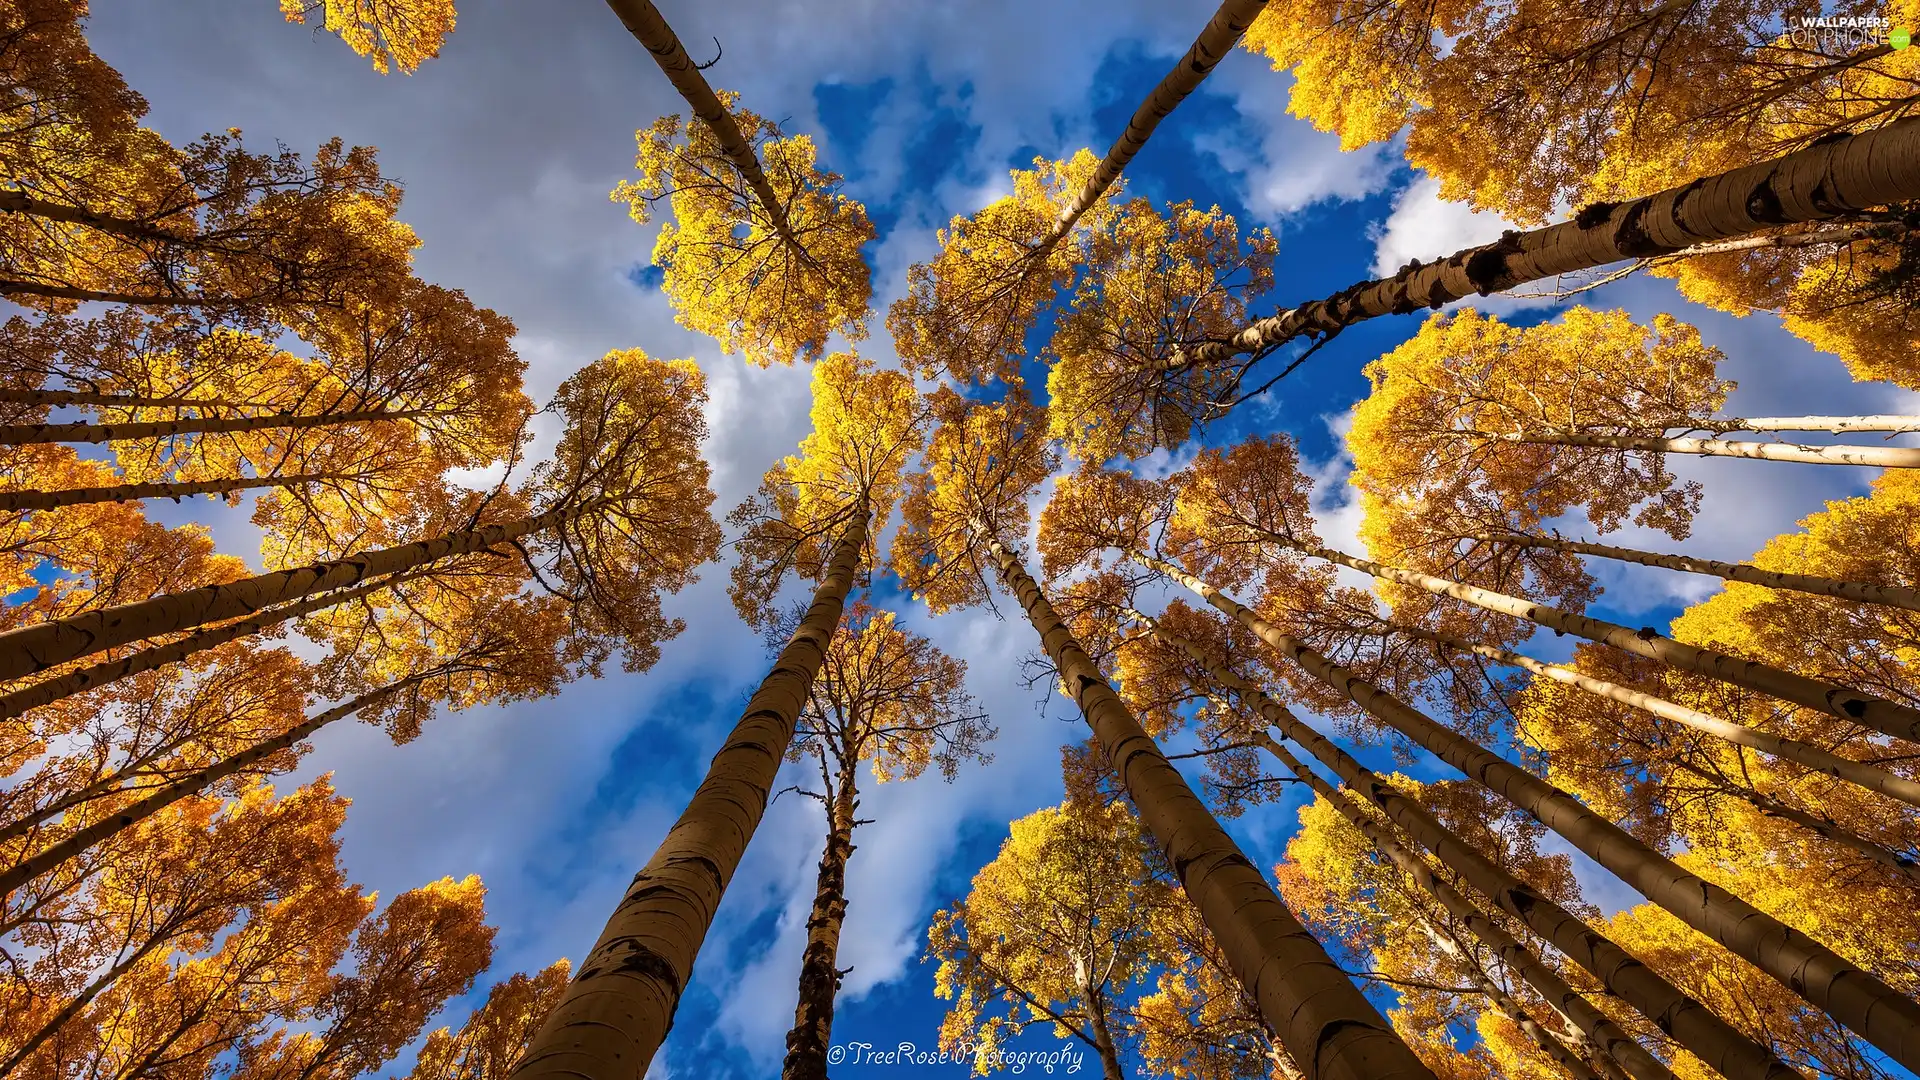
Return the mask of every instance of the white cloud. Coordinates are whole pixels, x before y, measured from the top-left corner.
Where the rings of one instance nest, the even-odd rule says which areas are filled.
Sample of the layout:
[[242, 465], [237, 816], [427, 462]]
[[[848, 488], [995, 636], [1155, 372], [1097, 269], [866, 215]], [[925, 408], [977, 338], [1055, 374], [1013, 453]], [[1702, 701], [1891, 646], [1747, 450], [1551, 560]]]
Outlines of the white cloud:
[[1498, 240], [1503, 232], [1516, 226], [1491, 212], [1473, 210], [1464, 203], [1441, 200], [1439, 181], [1422, 175], [1396, 195], [1392, 212], [1379, 227], [1373, 269], [1376, 276], [1389, 277], [1414, 258], [1430, 263], [1460, 250]]
[[1260, 58], [1236, 52], [1221, 63], [1206, 83], [1209, 92], [1230, 94], [1239, 113], [1260, 130], [1258, 145], [1248, 146], [1226, 135], [1203, 131], [1194, 137], [1195, 148], [1214, 157], [1224, 169], [1242, 179], [1249, 205], [1256, 211], [1282, 218], [1320, 202], [1357, 200], [1384, 190], [1400, 155], [1394, 145], [1377, 145], [1342, 153], [1337, 135], [1316, 130], [1309, 122], [1286, 113], [1292, 75], [1275, 73]]

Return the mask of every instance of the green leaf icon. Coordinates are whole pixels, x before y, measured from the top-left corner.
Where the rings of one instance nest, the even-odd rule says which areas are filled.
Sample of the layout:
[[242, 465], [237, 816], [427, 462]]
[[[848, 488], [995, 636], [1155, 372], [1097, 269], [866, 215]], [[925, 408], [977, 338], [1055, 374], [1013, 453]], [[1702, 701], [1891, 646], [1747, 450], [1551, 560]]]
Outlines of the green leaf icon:
[[1897, 27], [1891, 31], [1888, 41], [1892, 49], [1897, 50], [1905, 49], [1911, 42], [1911, 34], [1907, 27]]

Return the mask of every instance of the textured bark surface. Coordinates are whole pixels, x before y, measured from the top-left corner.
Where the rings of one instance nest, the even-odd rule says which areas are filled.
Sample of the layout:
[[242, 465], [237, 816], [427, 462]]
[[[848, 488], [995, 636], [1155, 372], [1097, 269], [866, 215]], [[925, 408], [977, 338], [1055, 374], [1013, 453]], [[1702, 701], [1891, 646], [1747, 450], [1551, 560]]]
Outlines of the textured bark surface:
[[421, 675], [394, 682], [313, 716], [279, 736], [243, 750], [169, 784], [110, 815], [92, 823], [67, 838], [0, 872], [0, 898], [24, 883], [166, 807], [287, 748], [292, 747], [329, 724], [346, 717], [430, 676]]
[[1311, 1080], [1431, 1080], [1433, 1074], [1418, 1060], [1282, 902], [1264, 875], [1250, 862], [1127, 709], [1010, 548], [992, 537], [984, 538], [1005, 587], [1018, 599], [1067, 689], [1081, 709], [1104, 753], [1241, 983], [1255, 1001], [1274, 1034]]
[[156, 226], [150, 222], [102, 214], [80, 207], [37, 198], [18, 188], [0, 189], [0, 213], [21, 214], [85, 226], [131, 239], [173, 244], [192, 243], [193, 239]]
[[481, 551], [543, 530], [594, 508], [595, 504], [560, 508], [510, 523], [485, 526], [327, 562], [258, 575], [227, 584], [211, 585], [0, 633], [0, 679], [17, 679], [87, 655], [146, 638], [253, 615], [274, 604], [297, 600], [319, 592], [349, 588], [373, 578], [402, 573], [448, 557]]
[[1396, 630], [1409, 636], [1491, 659], [1638, 709], [1741, 746], [1753, 748], [1920, 807], [1920, 784], [1868, 764], [1847, 759], [1814, 745], [1753, 729], [1605, 680], [1594, 678], [1567, 667], [1546, 664], [1532, 657], [1419, 628], [1395, 626]]
[[782, 202], [774, 191], [754, 151], [736, 123], [651, 0], [608, 0], [609, 6], [635, 38], [643, 44], [700, 121], [711, 129], [725, 154], [751, 188], [778, 236], [804, 256], [804, 249], [792, 231]]
[[1690, 423], [1686, 430], [1700, 430], [1718, 432], [1817, 431], [1839, 434], [1858, 432], [1883, 432], [1896, 433], [1920, 431], [1920, 416], [1882, 414], [1876, 415], [1842, 416], [1813, 415], [1789, 417], [1714, 418]]
[[839, 771], [838, 788], [829, 809], [827, 837], [817, 872], [816, 895], [807, 925], [807, 936], [798, 983], [799, 991], [794, 1024], [787, 1037], [787, 1050], [782, 1069], [783, 1080], [826, 1080], [832, 1021], [841, 976], [837, 967], [837, 950], [847, 907], [845, 888], [846, 867], [853, 849], [852, 836], [855, 826], [857, 763], [844, 761]]
[[1467, 437], [1526, 444], [1603, 448], [1648, 452], [1822, 464], [1893, 468], [1920, 468], [1920, 448], [1881, 446], [1832, 445], [1828, 446], [1772, 442], [1707, 439], [1685, 437], [1663, 438], [1567, 432], [1509, 434], [1461, 433]]
[[256, 431], [274, 429], [307, 429], [351, 423], [416, 419], [436, 414], [434, 410], [395, 410], [373, 409], [309, 415], [268, 414], [248, 417], [192, 418], [175, 420], [96, 424], [83, 423], [0, 425], [0, 444], [13, 445], [64, 443], [99, 443], [125, 440], [166, 438], [186, 434], [205, 434]]
[[[1667, 912], [1761, 969], [1907, 1068], [1920, 1068], [1920, 1005], [1801, 932], [1794, 930], [1730, 893], [1686, 871], [1562, 791], [1437, 722], [1280, 631], [1235, 602], [1235, 618], [1318, 679], [1346, 695], [1372, 715], [1535, 818]], [[1182, 581], [1213, 604], [1218, 591], [1182, 573]], [[1754, 1068], [1732, 1072], [1715, 1064], [1727, 1076], [1761, 1075]]]
[[241, 402], [214, 398], [156, 397], [127, 394], [107, 394], [87, 391], [69, 390], [0, 388], [0, 402], [56, 407], [74, 405], [85, 405], [130, 408], [144, 407], [165, 408], [208, 408], [241, 409], [253, 407]]
[[261, 612], [258, 616], [197, 632], [169, 644], [136, 651], [116, 660], [80, 668], [0, 697], [0, 720], [13, 719], [30, 710], [131, 675], [155, 669], [232, 640], [255, 634], [280, 623], [389, 588], [404, 578], [378, 580], [346, 590], [332, 592]]
[[1782, 590], [1807, 593], [1920, 611], [1920, 589], [1841, 581], [1810, 575], [1762, 570], [1753, 566], [1628, 548], [1611, 545], [1514, 534], [1478, 536], [1474, 539], [1496, 544], [1554, 550], [1711, 576]]
[[513, 1080], [580, 1078], [587, 1080], [639, 1080], [669, 1031], [679, 1000], [723, 894], [764, 812], [777, 774], [856, 577], [870, 524], [863, 509], [838, 541], [806, 615], [753, 696], [674, 826], [627, 890], [559, 1002], [510, 1074]]
[[1610, 1080], [1617, 1080], [1621, 1075], [1616, 1064], [1605, 1060], [1598, 1069], [1531, 1017], [1520, 1004], [1504, 991], [1482, 967], [1476, 958], [1458, 942], [1446, 928], [1429, 919], [1425, 924], [1428, 936], [1436, 946], [1459, 962], [1476, 988], [1511, 1022], [1521, 1029], [1538, 1048], [1552, 1059], [1574, 1080], [1599, 1080], [1603, 1074]]
[[[1518, 917], [1680, 1041], [1725, 1050], [1731, 1029], [1585, 924], [1472, 850], [1421, 806], [1403, 796], [1291, 712], [1191, 642], [1155, 626], [1155, 633], [1204, 664], [1214, 682], [1260, 712], [1264, 721], [1306, 749], [1338, 776], [1348, 789], [1378, 807], [1394, 823], [1510, 914]], [[1400, 845], [1387, 831], [1261, 731], [1255, 741], [1328, 800], [1400, 867], [1529, 983], [1552, 1006], [1636, 1080], [1674, 1080], [1669, 1070], [1569, 985], [1561, 976]], [[1722, 1055], [1722, 1061], [1765, 1061], [1771, 1057], [1755, 1045], [1743, 1057]]]
[[239, 477], [205, 481], [144, 483], [47, 491], [17, 491], [0, 493], [0, 512], [39, 510], [103, 502], [122, 502], [162, 498], [178, 499], [203, 494], [221, 494], [256, 489], [299, 486], [343, 478], [332, 474], [294, 474], [261, 478]]
[[1846, 137], [1620, 204], [1598, 203], [1582, 209], [1573, 221], [1524, 232], [1511, 232], [1495, 243], [1462, 250], [1434, 264], [1408, 266], [1390, 278], [1361, 282], [1341, 292], [1252, 323], [1224, 342], [1209, 343], [1175, 356], [1175, 363], [1223, 361], [1310, 334], [1324, 335], [1381, 315], [1409, 313], [1623, 260], [1675, 253], [1694, 245], [1729, 239], [1785, 224], [1825, 220], [1920, 196], [1920, 119], [1906, 119], [1872, 131]]
[[1152, 135], [1159, 123], [1190, 95], [1233, 48], [1264, 9], [1268, 0], [1225, 0], [1178, 64], [1158, 83], [1130, 118], [1127, 127], [1104, 157], [1095, 172], [1063, 212], [1055, 228], [1036, 251], [1040, 258], [1051, 252], [1081, 218], [1105, 194]]
[[1612, 646], [1621, 650], [1847, 719], [1899, 738], [1920, 742], [1920, 710], [1759, 663], [1675, 641], [1646, 628], [1634, 632], [1626, 627], [1443, 578], [1373, 562], [1328, 549], [1298, 545], [1273, 533], [1272, 538], [1304, 553], [1381, 578], [1457, 599], [1481, 608], [1523, 619], [1551, 629]]

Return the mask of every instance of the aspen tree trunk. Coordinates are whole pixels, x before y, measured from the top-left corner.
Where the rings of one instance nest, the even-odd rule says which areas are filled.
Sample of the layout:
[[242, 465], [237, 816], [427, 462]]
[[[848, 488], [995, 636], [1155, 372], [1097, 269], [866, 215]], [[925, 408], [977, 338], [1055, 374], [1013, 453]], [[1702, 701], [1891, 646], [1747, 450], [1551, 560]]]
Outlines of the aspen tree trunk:
[[[1799, 1075], [1774, 1059], [1772, 1054], [1736, 1031], [1597, 932], [1478, 853], [1413, 800], [1408, 799], [1291, 712], [1191, 642], [1148, 621], [1158, 637], [1184, 650], [1207, 669], [1210, 679], [1259, 711], [1264, 721], [1301, 746], [1333, 771], [1350, 790], [1374, 805], [1406, 833], [1474, 887], [1592, 973], [1604, 987], [1653, 1020], [1665, 1032], [1711, 1064], [1756, 1070], [1748, 1074], [1786, 1079]], [[1554, 970], [1402, 846], [1381, 825], [1319, 778], [1264, 732], [1254, 732], [1255, 741], [1328, 800], [1394, 862], [1541, 994], [1544, 1000], [1636, 1080], [1674, 1080], [1668, 1069], [1583, 997]]]
[[88, 391], [67, 390], [0, 388], [0, 402], [52, 407], [80, 405], [134, 408], [206, 408], [241, 409], [262, 407], [232, 400], [177, 397], [151, 397], [134, 394], [107, 394]]
[[1845, 758], [1814, 745], [1750, 728], [1605, 680], [1593, 678], [1568, 667], [1547, 664], [1524, 655], [1415, 627], [1395, 625], [1392, 629], [1421, 640], [1492, 659], [1504, 665], [1521, 668], [1538, 676], [1570, 685], [1595, 696], [1616, 701], [1737, 745], [1752, 748], [1916, 806], [1920, 806], [1920, 784], [1872, 765]]
[[185, 295], [134, 294], [108, 290], [95, 290], [12, 279], [0, 279], [0, 296], [32, 295], [86, 302], [94, 302], [143, 307], [179, 307], [198, 308], [242, 303], [244, 298]]
[[1360, 282], [1338, 293], [1252, 323], [1225, 340], [1175, 354], [1170, 365], [1226, 361], [1307, 335], [1325, 335], [1381, 315], [1409, 313], [1623, 260], [1671, 254], [1696, 245], [1739, 237], [1779, 225], [1830, 219], [1920, 196], [1920, 120], [1908, 119], [1622, 203], [1596, 203], [1583, 208], [1572, 221], [1523, 232], [1508, 232], [1497, 242], [1463, 250], [1429, 265], [1409, 265], [1390, 278]]
[[982, 535], [1005, 587], [1017, 598], [1110, 762], [1232, 968], [1274, 1033], [1312, 1080], [1431, 1080], [1433, 1074], [1411, 1052], [1288, 909], [1130, 713], [1010, 548], [993, 536]]
[[727, 885], [766, 808], [771, 789], [857, 573], [868, 535], [870, 511], [862, 505], [834, 550], [806, 615], [753, 697], [674, 826], [632, 883], [555, 1007], [513, 1069], [509, 1080], [631, 1080], [643, 1076], [668, 1031], [697, 954]]
[[[130, 674], [163, 666], [228, 640], [258, 632], [262, 628], [309, 611], [327, 607], [391, 587], [398, 582], [387, 579], [366, 586], [273, 610], [268, 616], [197, 633], [172, 644], [135, 653], [121, 660], [83, 669], [55, 679], [39, 682], [23, 691], [0, 698], [0, 719], [10, 719], [42, 702], [21, 706], [17, 700], [38, 694], [48, 701], [57, 700]], [[127, 766], [0, 828], [0, 844], [30, 831], [33, 827], [64, 811], [117, 790], [129, 779]], [[71, 688], [68, 681], [84, 676], [92, 680]]]
[[20, 214], [84, 226], [130, 239], [152, 241], [170, 244], [193, 244], [196, 238], [181, 235], [154, 225], [150, 222], [102, 214], [80, 207], [37, 198], [17, 188], [0, 188], [0, 213]]
[[164, 786], [116, 812], [78, 830], [69, 837], [0, 872], [0, 897], [104, 840], [220, 780], [236, 774], [273, 755], [294, 746], [326, 726], [381, 701], [395, 693], [436, 676], [439, 670], [401, 679], [310, 717], [282, 734], [243, 750]]
[[1481, 608], [1529, 621], [1556, 631], [1603, 643], [1635, 655], [1756, 691], [1861, 724], [1897, 738], [1920, 742], [1920, 710], [1758, 663], [1675, 641], [1646, 628], [1636, 632], [1626, 627], [1443, 578], [1373, 562], [1333, 550], [1302, 545], [1278, 534], [1268, 534], [1270, 538], [1305, 554], [1439, 595], [1452, 597]]
[[[254, 617], [193, 633], [174, 642], [137, 651], [118, 659], [80, 668], [0, 697], [0, 721], [19, 717], [30, 710], [108, 684], [118, 679], [164, 666], [230, 641], [255, 634], [279, 623], [388, 589], [417, 575], [381, 579], [355, 588], [327, 593], [287, 605], [268, 609]], [[10, 834], [0, 829], [0, 841]]]
[[103, 992], [147, 956], [162, 940], [158, 935], [146, 940], [134, 953], [118, 962], [94, 979], [83, 992], [70, 1001], [47, 1021], [0, 1065], [0, 1077], [8, 1076]]
[[268, 477], [237, 477], [203, 481], [145, 483], [48, 491], [22, 491], [0, 492], [0, 512], [44, 510], [68, 506], [108, 502], [123, 502], [163, 498], [179, 499], [202, 494], [222, 494], [253, 489], [298, 487], [311, 483], [348, 479], [339, 474], [294, 474]]
[[[1082, 994], [1087, 1006], [1094, 1045], [1102, 1066], [1103, 1080], [1128, 1080], [1118, 1058], [1107, 1017], [1108, 1007], [1104, 993], [1092, 984], [1089, 971], [1082, 981]], [[1078, 965], [1083, 972], [1087, 972], [1089, 965], [1082, 963]]]
[[404, 573], [450, 557], [489, 550], [496, 546], [549, 528], [605, 504], [598, 501], [584, 505], [566, 506], [508, 523], [489, 525], [308, 566], [271, 572], [225, 584], [205, 586], [0, 633], [0, 679], [17, 679], [78, 658], [146, 638], [254, 614], [271, 605], [357, 585], [369, 579]]
[[[1557, 1038], [1528, 1014], [1522, 1006], [1503, 990], [1457, 940], [1444, 928], [1428, 917], [1422, 919], [1426, 933], [1435, 946], [1459, 962], [1474, 985], [1499, 1013], [1522, 1030], [1536, 1046], [1575, 1080], [1601, 1080], [1601, 1072]], [[1619, 1080], [1618, 1069], [1603, 1067], [1609, 1080]]]
[[777, 235], [805, 258], [805, 249], [793, 232], [784, 205], [772, 187], [752, 147], [729, 112], [721, 102], [662, 15], [651, 0], [607, 0], [610, 7], [634, 37], [643, 44], [700, 121], [712, 131], [725, 154], [754, 193]]
[[1127, 126], [1073, 201], [1063, 210], [1052, 233], [1036, 248], [1034, 262], [1043, 261], [1082, 217], [1108, 191], [1161, 122], [1190, 95], [1233, 48], [1264, 9], [1268, 0], [1224, 0], [1177, 66], [1160, 81], [1133, 114]]
[[845, 879], [846, 867], [853, 849], [852, 834], [855, 827], [857, 760], [842, 760], [837, 781], [839, 787], [829, 808], [826, 844], [818, 866], [816, 896], [807, 925], [808, 934], [799, 979], [799, 995], [794, 1025], [787, 1038], [787, 1050], [782, 1073], [783, 1080], [826, 1080], [831, 1028], [840, 976], [837, 966], [837, 950], [847, 906]]
[[1755, 566], [1585, 542], [1520, 534], [1479, 534], [1469, 539], [1508, 546], [1560, 551], [1716, 577], [1775, 589], [1827, 596], [1920, 611], [1920, 590], [1837, 580], [1810, 575], [1763, 570]]
[[1797, 930], [1792, 929], [1723, 889], [1686, 871], [1560, 790], [1431, 719], [1287, 635], [1209, 585], [1161, 561], [1136, 555], [1136, 559], [1163, 570], [1233, 617], [1322, 682], [1342, 692], [1375, 717], [1531, 815], [1669, 913], [1761, 969], [1907, 1068], [1920, 1068], [1920, 1005]]
[[288, 429], [306, 429], [364, 422], [409, 420], [435, 415], [438, 411], [427, 409], [397, 410], [373, 409], [306, 415], [270, 414], [241, 417], [203, 418], [99, 424], [80, 423], [0, 425], [0, 445], [23, 445], [69, 443], [100, 443], [124, 440], [165, 438], [185, 434], [206, 434]]
[[1575, 432], [1546, 432], [1513, 434], [1462, 432], [1462, 437], [1520, 444], [1602, 448], [1649, 452], [1821, 464], [1897, 468], [1920, 468], [1920, 448], [1846, 445], [1822, 446], [1772, 442], [1723, 440], [1682, 437], [1668, 438], [1598, 434]]
[[1715, 418], [1689, 422], [1685, 427], [1677, 425], [1666, 430], [1698, 430], [1716, 432], [1821, 431], [1839, 434], [1858, 432], [1891, 432], [1896, 433], [1920, 431], [1920, 416], [1880, 414], [1856, 416], [1826, 416]]

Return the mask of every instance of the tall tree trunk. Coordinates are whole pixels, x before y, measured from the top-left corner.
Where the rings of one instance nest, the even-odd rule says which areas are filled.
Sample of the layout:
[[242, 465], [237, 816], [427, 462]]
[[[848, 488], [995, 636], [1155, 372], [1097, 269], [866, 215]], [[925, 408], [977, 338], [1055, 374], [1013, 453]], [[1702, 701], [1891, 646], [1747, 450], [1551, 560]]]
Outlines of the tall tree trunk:
[[209, 408], [242, 410], [261, 406], [228, 400], [164, 396], [156, 397], [133, 394], [108, 394], [89, 391], [41, 389], [0, 388], [0, 402], [44, 406], [50, 408], [66, 406], [98, 406], [128, 408]]
[[1327, 685], [1342, 692], [1376, 718], [1531, 815], [1675, 917], [1761, 969], [1907, 1068], [1920, 1068], [1920, 1005], [1812, 939], [1715, 885], [1689, 873], [1574, 798], [1403, 703], [1275, 627], [1205, 583], [1160, 560], [1134, 556], [1170, 574]]
[[[57, 700], [138, 671], [150, 670], [303, 613], [300, 609], [317, 610], [391, 587], [397, 581], [387, 579], [338, 594], [332, 594], [277, 609], [262, 617], [194, 634], [170, 645], [143, 650], [118, 661], [79, 670], [62, 677], [34, 684], [23, 691], [0, 698], [0, 719], [9, 719], [25, 711], [24, 707], [12, 711], [14, 700], [50, 687], [65, 692], [51, 693], [47, 700]], [[143, 772], [123, 766], [115, 772], [0, 827], [0, 843], [23, 835], [39, 824], [71, 808], [108, 795], [124, 787], [130, 779], [138, 779]], [[75, 689], [56, 685], [93, 672], [102, 676]]]
[[1280, 1042], [1289, 1049], [1311, 1080], [1431, 1080], [1432, 1074], [1411, 1052], [1288, 909], [1130, 713], [1010, 548], [996, 537], [981, 534], [1007, 590], [1017, 598], [1111, 764], [1233, 970]]
[[14, 279], [0, 279], [0, 296], [8, 297], [22, 295], [143, 307], [179, 307], [196, 308], [244, 304], [246, 298], [219, 297], [185, 294], [139, 294], [108, 290], [96, 290]]
[[1920, 611], [1920, 589], [1842, 581], [1810, 575], [1764, 570], [1754, 566], [1607, 545], [1522, 534], [1480, 534], [1469, 538], [1481, 542], [1518, 547], [1553, 550], [1711, 576], [1782, 590], [1827, 596]]
[[667, 1033], [695, 959], [727, 885], [766, 808], [770, 791], [855, 579], [868, 534], [870, 510], [863, 504], [836, 546], [807, 613], [753, 697], [674, 826], [633, 881], [563, 995], [510, 1074], [510, 1080], [631, 1080], [644, 1074]]
[[1920, 197], [1920, 119], [1908, 119], [1622, 203], [1596, 203], [1583, 208], [1572, 221], [1523, 232], [1508, 232], [1497, 242], [1459, 251], [1435, 263], [1407, 266], [1391, 278], [1367, 281], [1250, 324], [1228, 338], [1176, 354], [1172, 364], [1226, 361], [1307, 335], [1327, 335], [1374, 317], [1440, 307], [1473, 294], [1487, 295], [1528, 283], [1631, 259], [1674, 253], [1695, 245], [1742, 236], [1784, 224], [1830, 219]]
[[1775, 442], [1743, 441], [1681, 437], [1668, 438], [1569, 432], [1542, 431], [1511, 434], [1481, 432], [1450, 433], [1463, 438], [1531, 445], [1604, 448], [1657, 453], [1677, 453], [1701, 456], [1889, 468], [1920, 468], [1920, 448], [1852, 445], [1817, 446]]
[[0, 896], [4, 896], [39, 875], [180, 800], [200, 792], [213, 783], [246, 770], [258, 762], [300, 743], [327, 725], [351, 715], [402, 690], [441, 674], [439, 669], [393, 682], [310, 717], [282, 734], [243, 750], [167, 785], [112, 814], [82, 828], [69, 837], [0, 872]]
[[1910, 804], [1920, 807], [1920, 785], [1883, 769], [1836, 755], [1818, 746], [1740, 725], [1606, 680], [1590, 677], [1569, 667], [1546, 664], [1532, 657], [1420, 628], [1393, 624], [1391, 630], [1445, 647], [1482, 656], [1579, 689], [1598, 697], [1616, 701], [1740, 746], [1752, 748]]
[[1858, 432], [1920, 432], [1920, 416], [1880, 414], [1853, 416], [1827, 416], [1817, 415], [1778, 417], [1714, 418], [1689, 422], [1684, 426], [1676, 425], [1666, 430], [1696, 430], [1718, 432], [1821, 431], [1839, 434]]
[[1672, 640], [1646, 628], [1636, 632], [1619, 625], [1428, 574], [1401, 569], [1327, 549], [1302, 545], [1276, 533], [1269, 537], [1302, 553], [1403, 584], [1617, 648], [1629, 653], [1746, 688], [1855, 722], [1897, 738], [1920, 742], [1920, 710], [1762, 664]]
[[[1089, 1023], [1095, 1049], [1101, 1063], [1103, 1080], [1128, 1080], [1120, 1062], [1110, 1028], [1108, 1016], [1108, 1006], [1103, 989], [1092, 985], [1090, 977], [1082, 981], [1082, 995], [1087, 1004]], [[1082, 964], [1082, 970], [1090, 970], [1090, 965]]]
[[1500, 986], [1449, 930], [1430, 918], [1422, 918], [1427, 935], [1434, 945], [1460, 963], [1473, 984], [1498, 1012], [1519, 1028], [1543, 1052], [1574, 1080], [1601, 1080], [1602, 1071], [1609, 1080], [1618, 1080], [1623, 1075], [1609, 1061], [1597, 1068], [1561, 1041], [1536, 1020]]
[[133, 240], [142, 240], [174, 245], [192, 245], [196, 239], [161, 228], [146, 220], [123, 218], [100, 213], [81, 207], [37, 198], [20, 188], [0, 188], [0, 213], [19, 214], [84, 226]]
[[484, 526], [321, 563], [262, 574], [234, 582], [174, 593], [0, 633], [0, 679], [17, 679], [78, 658], [135, 641], [253, 614], [273, 604], [297, 600], [321, 592], [347, 588], [373, 578], [403, 573], [446, 558], [488, 550], [518, 538], [537, 533], [605, 504], [598, 501], [566, 506], [507, 523]]
[[178, 435], [260, 431], [280, 429], [307, 429], [354, 423], [416, 419], [437, 414], [437, 410], [423, 409], [396, 410], [370, 409], [306, 415], [266, 414], [251, 416], [96, 424], [80, 423], [0, 425], [0, 445], [25, 445], [67, 443], [100, 443], [125, 440], [166, 438]]
[[1233, 48], [1264, 9], [1268, 0], [1225, 0], [1175, 68], [1159, 82], [1132, 115], [1124, 132], [1113, 144], [1087, 183], [1061, 214], [1054, 229], [1034, 252], [1033, 262], [1043, 262], [1080, 219], [1108, 191], [1161, 122], [1190, 95]]
[[[118, 679], [162, 667], [227, 642], [258, 633], [280, 623], [382, 591], [419, 575], [413, 574], [381, 579], [349, 589], [326, 593], [286, 605], [268, 609], [255, 616], [191, 634], [168, 644], [138, 650], [118, 659], [80, 668], [0, 696], [0, 721], [19, 717], [30, 710], [110, 683]], [[0, 841], [9, 835], [0, 829]]]
[[837, 964], [837, 950], [847, 906], [845, 879], [846, 867], [853, 849], [852, 834], [855, 827], [857, 759], [841, 761], [835, 795], [829, 807], [827, 837], [817, 874], [816, 895], [807, 925], [808, 934], [799, 979], [799, 993], [794, 1025], [787, 1038], [787, 1051], [783, 1065], [782, 1080], [826, 1080], [835, 1000], [841, 977]]
[[[1398, 792], [1325, 737], [1197, 645], [1148, 621], [1158, 636], [1183, 650], [1205, 667], [1211, 680], [1259, 712], [1264, 722], [1309, 751], [1352, 791], [1374, 805], [1405, 833], [1505, 911], [1550, 942], [1599, 980], [1602, 986], [1654, 1021], [1661, 1029], [1716, 1068], [1749, 1070], [1745, 1074], [1786, 1079], [1799, 1076], [1764, 1048], [1746, 1038], [1599, 933], [1471, 848], [1422, 806]], [[1264, 732], [1254, 732], [1255, 741], [1331, 803], [1399, 867], [1527, 981], [1546, 1002], [1637, 1080], [1674, 1080], [1668, 1069], [1583, 997], [1553, 969], [1396, 841], [1391, 833], [1313, 773]]]
[[294, 474], [265, 477], [235, 477], [204, 481], [144, 483], [50, 491], [22, 491], [0, 492], [0, 512], [44, 510], [69, 506], [107, 502], [123, 502], [163, 498], [179, 499], [202, 494], [221, 494], [254, 489], [299, 487], [307, 484], [348, 479], [341, 474]]
[[707, 125], [720, 143], [721, 149], [751, 188], [777, 235], [804, 259], [812, 261], [793, 232], [784, 205], [772, 187], [754, 151], [729, 111], [725, 108], [652, 0], [607, 0], [610, 7], [634, 37], [643, 44], [700, 121]]

